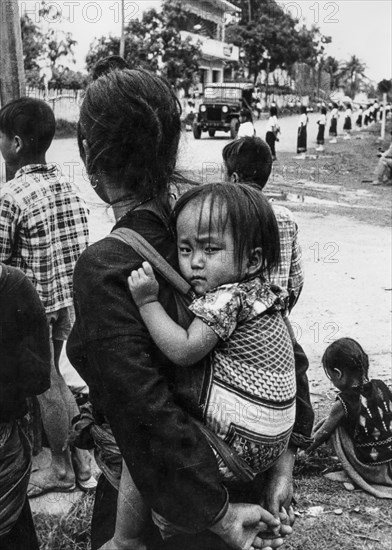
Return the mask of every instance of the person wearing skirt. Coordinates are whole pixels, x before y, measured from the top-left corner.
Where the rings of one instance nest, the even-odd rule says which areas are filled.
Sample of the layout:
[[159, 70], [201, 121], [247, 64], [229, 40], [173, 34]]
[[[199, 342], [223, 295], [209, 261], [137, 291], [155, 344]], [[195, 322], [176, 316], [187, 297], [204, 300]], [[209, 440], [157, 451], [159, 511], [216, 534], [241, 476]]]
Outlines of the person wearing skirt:
[[363, 119], [363, 107], [361, 106], [359, 106], [357, 119], [356, 120], [356, 125], [360, 130], [362, 129]]
[[277, 106], [271, 106], [270, 111], [270, 116], [267, 122], [265, 142], [269, 145], [272, 155], [272, 160], [275, 161], [276, 157], [275, 142], [279, 140], [278, 135], [279, 137], [280, 129], [277, 117]]
[[321, 107], [321, 114], [317, 122], [318, 126], [318, 132], [316, 140], [317, 140], [317, 146], [316, 151], [320, 152], [324, 151], [324, 140], [325, 130], [327, 119], [326, 114], [327, 116], [327, 110], [325, 106]]
[[330, 138], [331, 136], [330, 143], [337, 143], [337, 123], [339, 115], [338, 110], [338, 105], [335, 103], [333, 103], [333, 108], [331, 114], [331, 119], [329, 133]]
[[297, 143], [297, 153], [304, 157], [307, 150], [307, 124], [308, 120], [307, 113], [307, 109], [305, 106], [301, 106], [301, 114], [298, 126]]
[[352, 126], [352, 109], [351, 104], [347, 104], [346, 110], [345, 113], [345, 119], [343, 129], [345, 134], [343, 139], [347, 140], [351, 139], [350, 132], [351, 134]]

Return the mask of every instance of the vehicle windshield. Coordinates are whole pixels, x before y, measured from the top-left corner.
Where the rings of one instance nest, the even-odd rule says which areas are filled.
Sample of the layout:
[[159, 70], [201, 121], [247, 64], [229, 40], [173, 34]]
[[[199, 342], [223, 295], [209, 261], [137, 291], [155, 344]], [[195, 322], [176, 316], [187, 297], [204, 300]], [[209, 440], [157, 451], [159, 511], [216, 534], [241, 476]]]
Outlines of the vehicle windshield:
[[223, 102], [237, 102], [241, 100], [242, 96], [242, 90], [239, 88], [218, 88], [206, 87], [204, 91], [204, 100], [208, 102], [214, 101]]

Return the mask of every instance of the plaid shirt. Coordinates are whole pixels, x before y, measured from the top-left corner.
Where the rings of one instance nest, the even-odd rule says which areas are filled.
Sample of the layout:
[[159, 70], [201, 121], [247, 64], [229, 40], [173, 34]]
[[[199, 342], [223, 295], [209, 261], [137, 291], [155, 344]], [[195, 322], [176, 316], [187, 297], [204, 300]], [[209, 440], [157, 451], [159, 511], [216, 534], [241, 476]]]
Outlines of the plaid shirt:
[[14, 178], [0, 187], [0, 261], [22, 269], [34, 284], [48, 314], [72, 304], [72, 280], [75, 263], [88, 244], [87, 210], [83, 202], [78, 196], [71, 184], [63, 179], [59, 170], [53, 163], [44, 165], [28, 165], [17, 171]]
[[284, 207], [273, 204], [273, 208], [278, 225], [279, 231], [281, 254], [279, 265], [277, 269], [271, 273], [270, 282], [288, 290], [289, 296], [289, 307], [290, 311], [298, 299], [304, 283], [304, 277], [301, 248], [298, 242], [298, 228], [291, 212]]

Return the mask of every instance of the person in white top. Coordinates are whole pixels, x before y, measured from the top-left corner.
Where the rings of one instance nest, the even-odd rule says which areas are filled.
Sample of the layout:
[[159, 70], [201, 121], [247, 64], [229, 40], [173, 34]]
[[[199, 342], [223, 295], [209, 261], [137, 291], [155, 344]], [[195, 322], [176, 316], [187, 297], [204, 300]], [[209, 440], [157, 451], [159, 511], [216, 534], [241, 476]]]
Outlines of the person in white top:
[[297, 152], [301, 158], [305, 158], [305, 154], [307, 150], [307, 125], [308, 119], [307, 114], [307, 110], [306, 106], [301, 106], [301, 114], [298, 125], [297, 144]]
[[327, 116], [326, 118], [327, 110], [325, 106], [324, 106], [322, 107], [321, 108], [321, 113], [319, 119], [317, 120], [318, 128], [318, 132], [316, 140], [317, 140], [317, 146], [316, 151], [320, 152], [324, 151], [324, 141], [325, 129], [327, 121]]
[[329, 143], [337, 143], [338, 128], [339, 108], [337, 103], [332, 103], [331, 120], [331, 124], [329, 128], [329, 134], [332, 139], [330, 139]]
[[252, 137], [256, 135], [256, 132], [252, 120], [252, 116], [250, 111], [246, 109], [242, 109], [240, 113], [240, 124], [237, 136], [237, 138], [245, 137], [247, 136]]
[[269, 146], [271, 150], [272, 156], [272, 160], [276, 162], [276, 157], [275, 142], [279, 141], [280, 127], [278, 123], [277, 114], [277, 106], [270, 106], [270, 116], [267, 122], [266, 132], [266, 136], [265, 140]]

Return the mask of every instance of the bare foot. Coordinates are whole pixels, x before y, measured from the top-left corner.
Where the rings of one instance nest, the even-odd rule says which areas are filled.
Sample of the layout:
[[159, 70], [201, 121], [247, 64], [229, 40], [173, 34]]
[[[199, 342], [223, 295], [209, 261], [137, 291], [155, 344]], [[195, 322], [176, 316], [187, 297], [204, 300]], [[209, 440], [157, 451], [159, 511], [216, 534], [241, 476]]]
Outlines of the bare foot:
[[91, 461], [92, 463], [91, 455], [88, 450], [81, 449], [74, 447], [72, 449], [72, 460], [76, 476], [78, 480], [83, 481], [88, 480], [91, 476]]
[[29, 497], [36, 497], [49, 492], [72, 492], [75, 488], [74, 476], [65, 474], [61, 476], [55, 473], [53, 469], [48, 467], [32, 472], [30, 477], [27, 495]]

